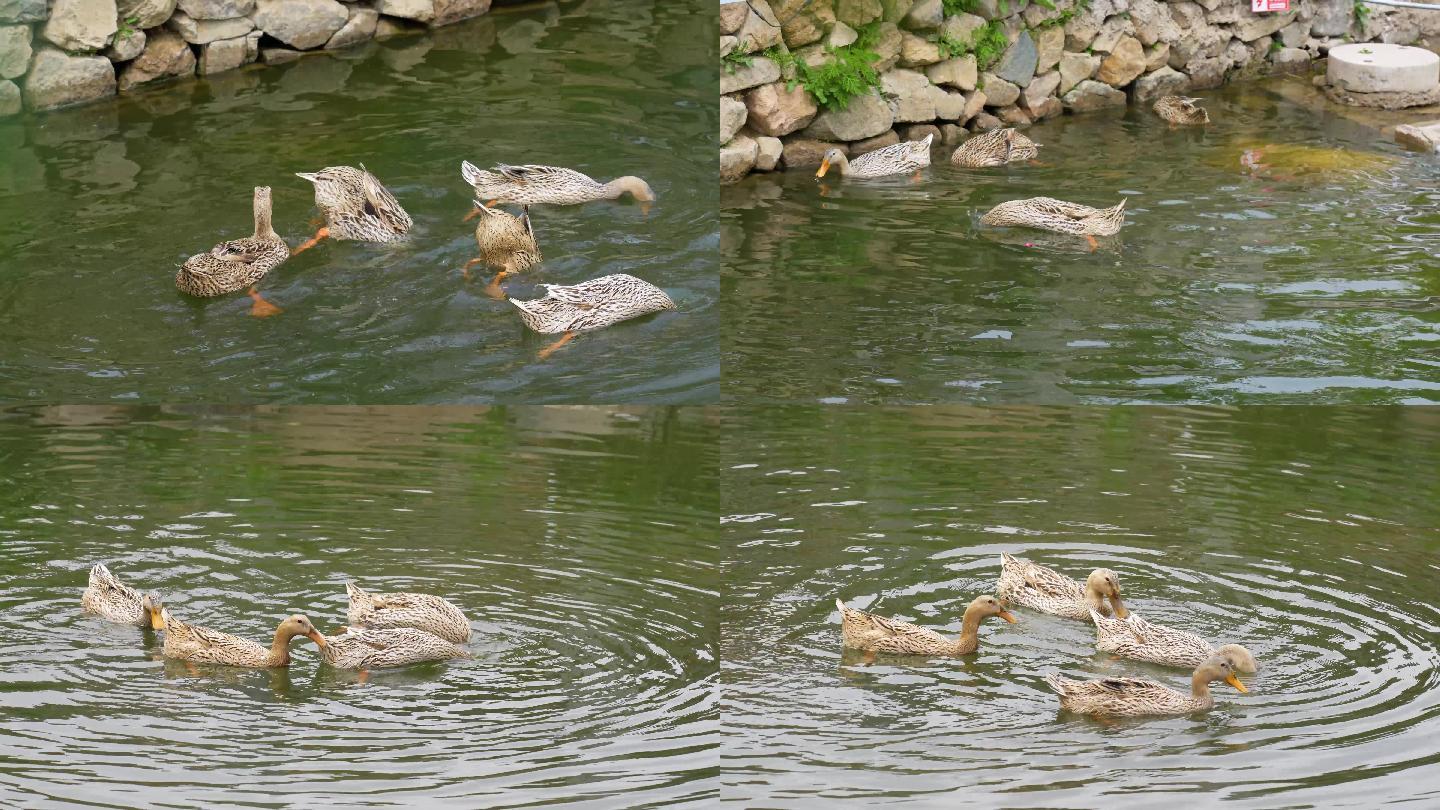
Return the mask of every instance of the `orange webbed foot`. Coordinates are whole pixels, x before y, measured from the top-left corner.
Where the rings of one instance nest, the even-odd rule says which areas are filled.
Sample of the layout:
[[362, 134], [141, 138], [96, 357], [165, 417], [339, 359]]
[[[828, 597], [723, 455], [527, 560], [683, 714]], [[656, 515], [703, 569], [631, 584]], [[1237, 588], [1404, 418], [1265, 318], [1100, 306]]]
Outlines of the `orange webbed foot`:
[[574, 338], [574, 332], [566, 332], [558, 340], [541, 350], [538, 355], [538, 359], [545, 360], [557, 350]]
[[1095, 252], [1099, 246], [1098, 242], [1093, 235], [1086, 235], [1085, 238], [1089, 247], [1090, 252]]
[[330, 235], [328, 227], [321, 227], [315, 235], [291, 251], [291, 257], [311, 248]]
[[283, 309], [265, 300], [255, 287], [252, 286], [247, 292], [253, 303], [249, 312], [252, 317], [268, 317], [282, 313]]

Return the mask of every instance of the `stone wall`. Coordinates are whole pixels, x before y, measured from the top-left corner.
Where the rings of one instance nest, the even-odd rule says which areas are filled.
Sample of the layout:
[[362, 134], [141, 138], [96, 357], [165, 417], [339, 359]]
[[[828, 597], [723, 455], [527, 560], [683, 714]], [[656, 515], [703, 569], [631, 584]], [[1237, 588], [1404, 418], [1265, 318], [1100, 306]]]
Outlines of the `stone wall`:
[[441, 26], [488, 12], [492, 0], [0, 0], [0, 116], [84, 103], [130, 91], [156, 82], [235, 69], [254, 62], [277, 63], [294, 59], [306, 51], [343, 48], [417, 28]]
[[[947, 14], [942, 0], [757, 0], [721, 2], [721, 178], [728, 182], [754, 171], [817, 165], [825, 150], [836, 146], [851, 157], [894, 143], [935, 134], [941, 143], [958, 144], [971, 131], [1029, 124], [1049, 117], [1143, 104], [1162, 96], [1215, 88], [1226, 82], [1276, 72], [1305, 72], [1334, 45], [1356, 40], [1440, 46], [1440, 11], [1410, 10], [1372, 5], [1364, 21], [1355, 19], [1354, 0], [1293, 0], [1287, 13], [1254, 14], [1248, 0], [1053, 0], [1053, 9], [1033, 0], [975, 0], [950, 5], [971, 9]], [[817, 67], [834, 58], [828, 49], [852, 44], [862, 31], [873, 44], [881, 87], [851, 100], [844, 109], [822, 109], [811, 94], [782, 75], [782, 65], [792, 58]], [[940, 44], [965, 43], [983, 26], [1002, 28], [1007, 45], [991, 65], [978, 65], [974, 53], [948, 54]]]

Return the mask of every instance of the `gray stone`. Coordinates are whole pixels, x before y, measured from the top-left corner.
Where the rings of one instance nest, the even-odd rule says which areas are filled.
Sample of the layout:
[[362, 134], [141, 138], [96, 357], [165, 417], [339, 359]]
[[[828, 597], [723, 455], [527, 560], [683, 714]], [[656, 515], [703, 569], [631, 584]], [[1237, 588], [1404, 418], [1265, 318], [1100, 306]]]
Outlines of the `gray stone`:
[[177, 11], [165, 25], [178, 34], [188, 43], [201, 45], [224, 39], [231, 39], [244, 36], [256, 27], [253, 21], [247, 17], [222, 20], [195, 20], [183, 11]]
[[1067, 93], [1081, 82], [1094, 76], [1102, 60], [1101, 57], [1082, 53], [1075, 53], [1065, 52], [1059, 62], [1059, 71], [1061, 78], [1059, 93], [1063, 95]]
[[1021, 94], [1020, 101], [1021, 106], [1027, 109], [1033, 109], [1039, 105], [1046, 99], [1054, 96], [1058, 89], [1061, 79], [1058, 71], [1051, 71], [1033, 79]]
[[260, 48], [260, 61], [268, 65], [283, 64], [297, 60], [305, 55], [304, 51], [275, 46], [269, 46]]
[[[744, 2], [737, 2], [720, 5], [720, 29], [722, 34], [732, 35], [738, 31], [750, 13], [749, 7]], [[384, 13], [389, 13], [382, 7], [378, 9]], [[382, 6], [385, 4], [385, 0], [380, 0]]]
[[815, 139], [830, 141], [856, 141], [875, 136], [892, 127], [893, 120], [889, 105], [879, 94], [870, 93], [853, 98], [845, 109], [833, 109], [822, 111], [804, 131], [805, 136]]
[[1440, 149], [1440, 122], [1431, 121], [1412, 124], [1406, 124], [1398, 125], [1395, 130], [1395, 139], [1398, 144], [1407, 148], [1424, 152], [1432, 153]]
[[900, 137], [903, 141], [914, 142], [922, 141], [927, 137], [932, 137], [932, 144], [941, 139], [941, 133], [939, 128], [933, 124], [913, 124], [905, 127]]
[[1012, 105], [997, 110], [997, 117], [1008, 126], [1028, 126], [1031, 122], [1031, 118], [1020, 107]]
[[1261, 15], [1251, 14], [1243, 17], [1233, 25], [1232, 30], [1235, 37], [1245, 42], [1250, 42], [1272, 34], [1278, 31], [1291, 23], [1296, 19], [1297, 13], [1293, 11], [1285, 14], [1270, 13]]
[[974, 12], [987, 20], [997, 20], [1004, 19], [1012, 15], [1021, 13], [1027, 4], [1027, 0], [978, 0]]
[[1166, 66], [1141, 77], [1135, 82], [1134, 95], [1136, 103], [1149, 104], [1166, 95], [1180, 95], [1189, 90], [1190, 77]]
[[907, 32], [901, 32], [901, 46], [899, 64], [905, 67], [915, 67], [928, 65], [941, 61], [941, 55], [937, 44], [914, 34]]
[[1284, 47], [1293, 48], [1298, 48], [1304, 45], [1309, 38], [1310, 32], [1310, 22], [1306, 20], [1298, 20], [1284, 27], [1278, 34]]
[[781, 20], [783, 41], [792, 49], [818, 41], [823, 37], [825, 30], [836, 22], [832, 8], [826, 5], [802, 5], [806, 0], [779, 0], [778, 4], [772, 7], [776, 15]]
[[1423, 93], [1440, 86], [1440, 56], [1422, 48], [1378, 43], [1364, 44], [1347, 44], [1330, 49], [1327, 62], [1326, 83], [1354, 93]]
[[1170, 49], [1169, 44], [1161, 42], [1148, 49], [1145, 54], [1145, 71], [1150, 72], [1168, 64]]
[[1126, 94], [1107, 84], [1094, 80], [1088, 79], [1081, 82], [1074, 88], [1063, 96], [1062, 101], [1066, 110], [1077, 113], [1090, 112], [1110, 108], [1123, 108], [1127, 105]]
[[738, 99], [728, 95], [720, 97], [720, 140], [722, 144], [728, 143], [745, 124], [748, 114], [746, 104]]
[[1093, 7], [1071, 18], [1064, 26], [1065, 36], [1065, 50], [1073, 52], [1085, 51], [1096, 38], [1105, 19], [1103, 14], [1098, 13]]
[[29, 23], [42, 22], [46, 20], [48, 11], [47, 0], [0, 0], [0, 23]]
[[1205, 13], [1204, 9], [1196, 3], [1188, 0], [1182, 0], [1182, 2], [1169, 3], [1169, 9], [1172, 19], [1179, 28], [1190, 31], [1206, 26]]
[[777, 137], [797, 131], [808, 125], [818, 113], [818, 107], [810, 93], [798, 85], [791, 89], [783, 82], [776, 82], [750, 90], [745, 97], [745, 105], [748, 110], [748, 120], [751, 128], [764, 135]]
[[104, 56], [72, 56], [55, 48], [41, 47], [35, 54], [22, 91], [25, 106], [32, 110], [41, 110], [88, 102], [114, 95], [117, 89], [113, 64]]
[[832, 28], [829, 34], [825, 37], [824, 44], [830, 48], [839, 48], [852, 44], [858, 39], [858, 35], [854, 30], [844, 23], [837, 21]]
[[23, 25], [15, 26], [0, 26], [0, 79], [13, 79], [22, 75], [27, 71], [32, 52], [30, 27]]
[[782, 43], [783, 37], [779, 19], [765, 0], [749, 0], [752, 11], [735, 35], [739, 43], [738, 48], [746, 52], [762, 51]]
[[1096, 74], [1097, 79], [1117, 88], [1123, 87], [1136, 79], [1145, 70], [1146, 58], [1138, 38], [1127, 36], [1121, 39], [1102, 62]]
[[975, 88], [978, 77], [978, 72], [976, 60], [973, 54], [966, 55], [946, 60], [926, 67], [925, 72], [931, 82], [936, 85], [949, 85], [964, 90], [971, 90]]
[[824, 155], [829, 149], [834, 148], [838, 149], [848, 157], [849, 148], [846, 144], [824, 141], [808, 138], [795, 138], [784, 141], [782, 158], [784, 165], [788, 168], [795, 168], [811, 166], [818, 166], [822, 161]]
[[984, 107], [988, 104], [988, 99], [985, 93], [980, 90], [976, 90], [966, 94], [966, 103], [963, 118], [967, 120], [971, 119], [983, 112]]
[[854, 28], [858, 28], [880, 18], [883, 11], [879, 0], [835, 0], [834, 9], [836, 18]]
[[936, 96], [936, 118], [940, 120], [964, 120], [966, 100], [964, 94], [958, 91], [940, 91], [940, 95]]
[[925, 75], [911, 70], [897, 69], [881, 75], [881, 91], [891, 111], [892, 122], [915, 122], [930, 121], [936, 118], [935, 101], [928, 91], [932, 86]]
[[948, 18], [941, 24], [940, 35], [960, 43], [973, 44], [975, 32], [986, 25], [986, 20], [976, 15], [961, 12]]
[[268, 35], [298, 49], [316, 48], [324, 44], [345, 25], [349, 17], [345, 6], [333, 0], [256, 0], [256, 5], [251, 17], [255, 27], [263, 31]]
[[1036, 44], [1028, 31], [1022, 31], [1009, 46], [993, 71], [996, 75], [1007, 81], [1024, 87], [1034, 77], [1038, 62], [1038, 53]]
[[878, 58], [874, 64], [875, 69], [879, 72], [883, 72], [894, 66], [898, 60], [903, 41], [902, 32], [892, 23], [886, 22], [880, 24], [874, 46], [872, 50], [877, 54]]
[[755, 137], [757, 145], [757, 155], [754, 169], [760, 171], [771, 171], [776, 168], [783, 153], [783, 145], [779, 138], [764, 136]]
[[115, 0], [55, 0], [48, 21], [42, 30], [42, 36], [62, 49], [70, 52], [83, 51], [97, 51], [106, 46], [117, 29], [117, 12]]
[[117, 33], [111, 45], [106, 49], [105, 54], [112, 62], [126, 62], [138, 57], [143, 51], [146, 40], [146, 36], [143, 30], [130, 30], [127, 34]]
[[1220, 86], [1224, 81], [1225, 74], [1230, 64], [1226, 59], [1219, 57], [1210, 57], [1196, 60], [1190, 64], [1187, 71], [1190, 77], [1192, 90], [1212, 89]]
[[1347, 33], [1350, 27], [1353, 14], [1353, 0], [1316, 0], [1314, 7], [1314, 15], [1311, 21], [1310, 32], [1314, 37], [1339, 37]]
[[248, 54], [246, 36], [215, 41], [203, 46], [198, 62], [197, 71], [201, 76], [235, 69], [247, 63]]
[[178, 7], [193, 19], [202, 20], [219, 20], [247, 16], [254, 10], [256, 0], [178, 0]]
[[908, 28], [914, 30], [925, 30], [938, 28], [944, 20], [944, 13], [942, 0], [918, 0], [903, 19], [903, 24]]
[[412, 35], [424, 32], [424, 28], [410, 20], [382, 15], [376, 27], [375, 38], [382, 39], [404, 35]]
[[780, 69], [774, 61], [765, 57], [755, 57], [749, 66], [739, 65], [722, 68], [720, 72], [720, 94], [729, 94], [760, 85], [775, 82], [781, 78]]
[[196, 67], [196, 59], [190, 47], [180, 35], [166, 27], [148, 31], [146, 46], [141, 55], [127, 64], [119, 75], [119, 91], [126, 92], [145, 83], [194, 74]]
[[1000, 128], [1004, 126], [1004, 122], [995, 116], [984, 112], [981, 112], [972, 119], [969, 125], [970, 129], [975, 132], [988, 131]]
[[14, 82], [7, 80], [0, 80], [0, 117], [5, 117], [19, 113], [23, 107], [20, 89]]
[[1063, 53], [1065, 40], [1064, 29], [1059, 26], [1051, 26], [1039, 30], [1035, 36], [1037, 51], [1037, 60], [1036, 73], [1042, 73], [1046, 72], [1057, 66]]
[[722, 59], [727, 56], [735, 50], [737, 42], [735, 36], [720, 36], [720, 56]]
[[853, 158], [883, 148], [894, 145], [900, 142], [899, 134], [892, 130], [888, 130], [878, 135], [851, 144], [849, 157]]
[[[376, 0], [375, 7], [381, 14], [396, 17], [427, 23], [434, 19], [434, 0]], [[739, 12], [741, 23], [750, 12], [746, 4], [740, 3], [737, 8], [733, 6], [721, 6], [722, 20], [724, 20], [726, 8], [734, 8]], [[736, 33], [732, 31], [722, 28], [722, 33]]]
[[1133, 22], [1127, 18], [1121, 17], [1112, 17], [1103, 23], [1090, 47], [1094, 52], [1104, 54], [1109, 53], [1125, 38], [1135, 33]]
[[171, 17], [177, 6], [176, 0], [117, 0], [117, 14], [119, 19], [124, 21], [133, 19], [132, 27], [142, 30], [160, 26]]
[[379, 20], [379, 14], [376, 10], [360, 6], [348, 6], [349, 20], [324, 44], [327, 51], [350, 47], [373, 39]]
[[434, 0], [434, 11], [433, 18], [427, 23], [432, 27], [438, 27], [448, 25], [466, 19], [482, 15], [489, 11], [492, 0]]
[[1312, 60], [1308, 51], [1301, 48], [1288, 48], [1281, 49], [1273, 54], [1272, 61], [1276, 71], [1282, 73], [1304, 73], [1308, 71]]
[[[881, 0], [882, 10], [882, 20], [894, 23], [900, 22], [914, 7], [916, 0]], [[808, 0], [790, 0], [790, 2], [808, 2]]]
[[950, 123], [942, 123], [939, 128], [941, 132], [941, 142], [948, 146], [958, 144], [966, 135], [966, 129], [958, 124]]
[[735, 138], [720, 149], [720, 178], [722, 182], [733, 182], [742, 178], [754, 167], [758, 154], [758, 143], [752, 138], [742, 135]]
[[1063, 105], [1060, 99], [1052, 96], [1035, 105], [1028, 110], [1034, 120], [1040, 120], [1053, 117], [1057, 117], [1063, 113], [1064, 109]]
[[259, 58], [260, 46], [260, 42], [263, 36], [263, 32], [254, 30], [245, 36], [246, 50], [246, 58], [245, 60], [247, 64], [256, 62]]
[[988, 105], [994, 107], [1001, 107], [1013, 104], [1018, 100], [1020, 93], [1019, 87], [991, 73], [987, 72], [982, 75], [978, 85], [986, 94], [989, 100]]

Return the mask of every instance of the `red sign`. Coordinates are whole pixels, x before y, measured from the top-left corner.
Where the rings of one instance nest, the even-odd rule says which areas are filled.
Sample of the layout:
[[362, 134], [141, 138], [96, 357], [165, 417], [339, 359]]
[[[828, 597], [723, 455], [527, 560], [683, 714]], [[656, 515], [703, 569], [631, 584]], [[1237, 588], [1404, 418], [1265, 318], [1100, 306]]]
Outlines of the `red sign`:
[[1289, 0], [1252, 0], [1252, 11], [1256, 13], [1277, 12], [1284, 12], [1289, 10], [1290, 6]]

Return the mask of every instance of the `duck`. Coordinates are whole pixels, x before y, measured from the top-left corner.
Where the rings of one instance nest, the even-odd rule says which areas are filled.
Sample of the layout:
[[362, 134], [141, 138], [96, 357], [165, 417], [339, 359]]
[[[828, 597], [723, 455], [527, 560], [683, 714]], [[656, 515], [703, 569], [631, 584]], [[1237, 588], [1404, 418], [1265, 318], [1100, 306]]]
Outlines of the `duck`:
[[330, 166], [315, 172], [297, 172], [296, 176], [311, 182], [314, 186], [315, 202], [325, 222], [316, 234], [293, 250], [297, 254], [312, 247], [325, 238], [381, 243], [390, 243], [406, 237], [413, 225], [412, 219], [393, 195], [362, 163], [358, 168], [347, 166]]
[[1227, 659], [1237, 672], [1253, 673], [1258, 670], [1254, 656], [1240, 644], [1226, 644], [1216, 648], [1196, 634], [1165, 626], [1152, 624], [1133, 612], [1122, 618], [1104, 616], [1092, 609], [1091, 616], [1097, 631], [1096, 649], [1119, 656], [1158, 664], [1193, 668], [1214, 655], [1219, 655]]
[[253, 302], [250, 312], [252, 316], [265, 317], [280, 313], [281, 309], [268, 302], [257, 292], [255, 285], [270, 272], [288, 259], [290, 252], [286, 242], [273, 230], [271, 188], [255, 187], [253, 191], [254, 232], [252, 236], [220, 243], [207, 252], [191, 256], [177, 272], [175, 283], [180, 292], [199, 297], [214, 297], [246, 289]]
[[1184, 97], [1168, 95], [1158, 99], [1152, 107], [1158, 116], [1173, 125], [1195, 125], [1208, 124], [1210, 120], [1208, 112], [1196, 104], [1202, 99], [1195, 97]]
[[379, 629], [346, 627], [340, 627], [338, 633], [327, 637], [321, 651], [322, 660], [336, 668], [362, 670], [404, 666], [417, 663], [468, 657], [465, 651], [451, 642], [423, 630], [411, 627], [395, 627]]
[[1092, 609], [1103, 616], [1114, 615], [1122, 619], [1130, 614], [1123, 603], [1117, 573], [1108, 569], [1096, 569], [1088, 576], [1084, 585], [1051, 569], [1002, 552], [1001, 572], [997, 582], [996, 595], [1005, 602], [1017, 604], [1067, 618], [1088, 620]]
[[832, 148], [825, 153], [815, 176], [819, 178], [824, 177], [833, 164], [841, 176], [856, 178], [874, 178], [915, 172], [918, 179], [920, 170], [930, 165], [930, 147], [934, 137], [933, 132], [921, 140], [902, 142], [869, 152], [850, 161], [838, 148]]
[[469, 640], [471, 632], [469, 620], [459, 608], [444, 598], [428, 594], [403, 592], [389, 593], [369, 593], [354, 582], [346, 582], [349, 603], [347, 618], [350, 626], [361, 629], [415, 628], [451, 642], [463, 643]]
[[1194, 670], [1188, 695], [1151, 680], [1123, 677], [1083, 681], [1066, 679], [1055, 673], [1048, 673], [1044, 679], [1051, 689], [1059, 695], [1062, 708], [1076, 713], [1115, 716], [1177, 715], [1209, 710], [1215, 702], [1209, 686], [1212, 681], [1223, 680], [1241, 693], [1249, 692], [1236, 676], [1231, 662], [1222, 656], [1217, 655], [1206, 659]]
[[487, 171], [467, 161], [462, 161], [461, 172], [463, 180], [473, 187], [477, 196], [491, 205], [502, 203], [517, 205], [570, 205], [603, 200], [615, 200], [629, 193], [641, 206], [642, 213], [648, 213], [649, 205], [657, 199], [650, 186], [642, 178], [627, 175], [602, 183], [578, 171], [567, 168], [534, 164], [516, 166], [500, 164]]
[[1124, 222], [1125, 198], [1112, 208], [1100, 209], [1047, 197], [1035, 197], [1004, 202], [996, 206], [982, 216], [981, 224], [1002, 227], [1026, 227], [1085, 237], [1092, 251], [1098, 247], [1095, 236], [1109, 236], [1118, 233]]
[[561, 338], [540, 352], [540, 358], [544, 359], [579, 333], [603, 328], [622, 321], [661, 311], [677, 309], [675, 303], [663, 290], [643, 280], [627, 274], [611, 274], [570, 286], [545, 284], [546, 295], [542, 298], [529, 300], [508, 299], [520, 310], [520, 317], [526, 326], [540, 334], [562, 334]]
[[953, 165], [972, 168], [985, 168], [1001, 166], [1009, 163], [1036, 159], [1039, 145], [1013, 128], [1003, 128], [980, 133], [968, 139], [953, 152], [950, 160]]
[[150, 629], [158, 620], [163, 604], [159, 595], [152, 592], [143, 594], [118, 580], [103, 563], [97, 563], [90, 570], [87, 586], [82, 595], [81, 604], [84, 611], [94, 614], [108, 621]]
[[837, 597], [836, 604], [842, 619], [841, 635], [843, 646], [859, 650], [897, 655], [958, 656], [975, 652], [979, 645], [978, 626], [986, 617], [997, 616], [1012, 624], [1018, 621], [994, 596], [984, 595], [974, 599], [967, 607], [963, 615], [961, 632], [958, 638], [950, 639], [934, 631], [910, 623], [878, 616], [848, 607]]
[[189, 661], [255, 668], [272, 668], [289, 666], [290, 661], [289, 642], [297, 636], [309, 637], [323, 652], [326, 641], [306, 616], [298, 614], [289, 616], [278, 625], [269, 647], [243, 638], [179, 621], [164, 607], [153, 626], [155, 630], [163, 630], [165, 634], [163, 653], [168, 657]]
[[504, 211], [486, 206], [483, 202], [476, 200], [477, 211], [483, 213], [476, 227], [475, 234], [480, 256], [468, 261], [462, 270], [468, 279], [468, 268], [480, 262], [499, 270], [487, 287], [495, 289], [503, 278], [526, 270], [538, 264], [542, 259], [529, 214], [529, 206], [523, 206], [521, 217], [516, 217]]

